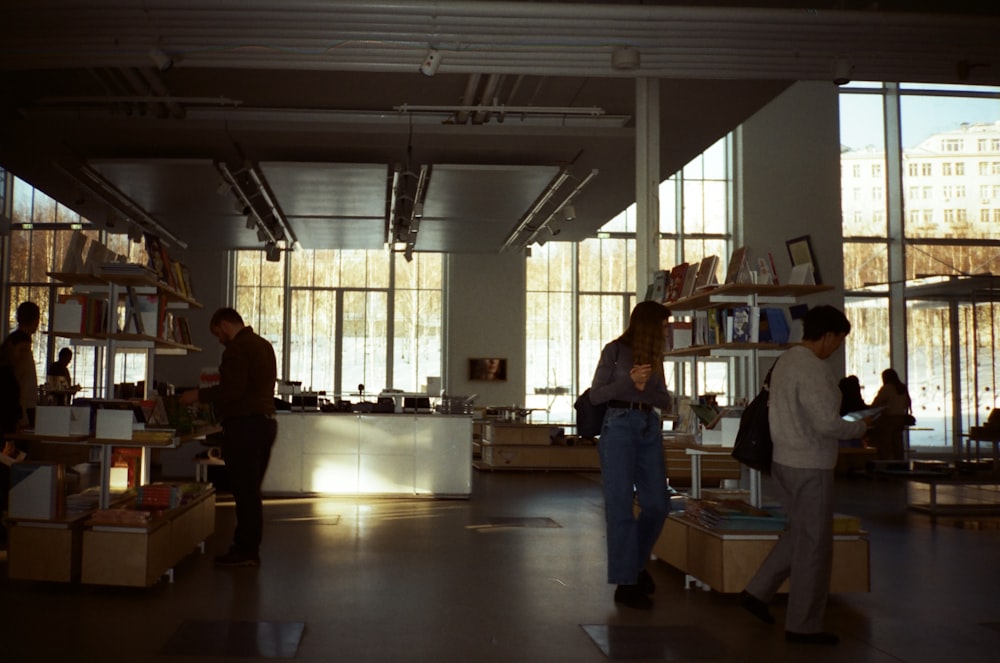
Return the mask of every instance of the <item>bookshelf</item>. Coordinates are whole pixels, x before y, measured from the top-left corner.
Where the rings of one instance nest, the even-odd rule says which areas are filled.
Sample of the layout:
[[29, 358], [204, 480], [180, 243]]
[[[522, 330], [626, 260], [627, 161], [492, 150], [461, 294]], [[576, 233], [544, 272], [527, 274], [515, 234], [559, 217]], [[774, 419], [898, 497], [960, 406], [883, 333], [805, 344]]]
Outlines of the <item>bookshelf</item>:
[[[761, 357], [776, 357], [794, 343], [781, 343], [738, 341], [706, 344], [695, 344], [672, 349], [665, 354], [666, 360], [676, 363], [681, 374], [676, 383], [685, 386], [686, 395], [696, 398], [698, 394], [697, 362], [707, 360], [727, 362], [731, 400], [732, 404], [742, 399], [749, 400], [758, 392], [761, 383], [760, 363]], [[831, 290], [834, 286], [805, 284], [783, 285], [740, 283], [729, 283], [707, 288], [688, 297], [667, 303], [674, 317], [694, 317], [695, 311], [709, 311], [745, 305], [755, 312], [765, 306], [790, 306], [798, 303], [801, 298]], [[760, 473], [751, 470], [749, 474], [750, 501], [755, 507], [761, 504]], [[700, 485], [700, 477], [692, 476], [692, 485]], [[690, 380], [683, 380], [684, 374], [690, 375]], [[719, 446], [719, 451], [729, 450]], [[692, 333], [693, 340], [698, 336]]]

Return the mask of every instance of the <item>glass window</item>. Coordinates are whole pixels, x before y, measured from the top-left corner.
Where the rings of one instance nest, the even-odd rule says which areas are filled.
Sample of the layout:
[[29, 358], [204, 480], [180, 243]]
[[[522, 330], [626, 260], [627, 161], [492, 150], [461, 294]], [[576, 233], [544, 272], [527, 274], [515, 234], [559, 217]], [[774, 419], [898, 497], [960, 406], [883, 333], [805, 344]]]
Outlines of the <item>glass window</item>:
[[[275, 345], [282, 379], [301, 383], [303, 389], [324, 392], [330, 397], [357, 394], [361, 384], [369, 396], [389, 387], [414, 392], [426, 388], [427, 377], [440, 377], [442, 365], [442, 294], [443, 262], [440, 254], [414, 254], [412, 262], [406, 262], [401, 255], [382, 251], [301, 250], [282, 254], [282, 262], [267, 262], [262, 251], [236, 251], [236, 306], [247, 319], [255, 320], [261, 334]], [[285, 340], [285, 298], [289, 301], [287, 345]], [[287, 259], [288, 282], [284, 279]]]
[[[907, 281], [930, 275], [954, 276], [995, 272], [1000, 268], [1000, 245], [994, 228], [1000, 216], [992, 196], [992, 162], [981, 159], [984, 149], [1000, 139], [1000, 88], [949, 89], [939, 86], [929, 93], [926, 86], [901, 85], [899, 100], [903, 201], [889, 201], [905, 219], [903, 237], [893, 238], [871, 210], [864, 209], [845, 183], [842, 199], [845, 242], [844, 265], [848, 310], [854, 329], [846, 342], [849, 369], [877, 389], [885, 358], [890, 355], [889, 336], [890, 306], [905, 310], [907, 321], [906, 343], [908, 383], [920, 429], [909, 432], [911, 447], [948, 447], [960, 439], [961, 430], [954, 430], [955, 412], [965, 429], [994, 404], [993, 368], [1000, 353], [992, 339], [997, 320], [991, 303], [987, 310], [975, 310], [972, 302], [961, 303], [957, 310], [940, 303], [914, 301], [898, 302], [888, 299], [888, 267], [891, 251], [902, 256]], [[885, 140], [867, 140], [883, 123], [882, 96], [841, 89], [842, 169], [867, 159], [884, 161]], [[952, 358], [955, 353], [962, 357], [958, 365], [978, 367], [955, 378], [962, 393], [953, 393]], [[954, 329], [958, 329], [961, 348], [951, 348]], [[864, 395], [870, 402], [875, 390]], [[982, 375], [990, 386], [984, 389]]]

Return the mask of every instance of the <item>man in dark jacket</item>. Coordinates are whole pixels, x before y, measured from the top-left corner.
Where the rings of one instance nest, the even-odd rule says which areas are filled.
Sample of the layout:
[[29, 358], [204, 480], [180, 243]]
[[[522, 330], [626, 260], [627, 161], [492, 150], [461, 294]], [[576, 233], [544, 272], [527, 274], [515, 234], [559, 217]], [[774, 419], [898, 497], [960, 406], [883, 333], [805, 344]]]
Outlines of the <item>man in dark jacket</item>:
[[223, 427], [222, 452], [236, 508], [236, 527], [229, 552], [214, 558], [217, 566], [259, 566], [263, 524], [263, 511], [261, 487], [277, 432], [275, 416], [274, 391], [276, 380], [276, 359], [272, 345], [246, 325], [238, 312], [231, 308], [221, 308], [214, 313], [210, 321], [210, 331], [225, 346], [219, 370], [220, 380], [217, 386], [186, 391], [179, 397], [182, 404], [211, 403]]

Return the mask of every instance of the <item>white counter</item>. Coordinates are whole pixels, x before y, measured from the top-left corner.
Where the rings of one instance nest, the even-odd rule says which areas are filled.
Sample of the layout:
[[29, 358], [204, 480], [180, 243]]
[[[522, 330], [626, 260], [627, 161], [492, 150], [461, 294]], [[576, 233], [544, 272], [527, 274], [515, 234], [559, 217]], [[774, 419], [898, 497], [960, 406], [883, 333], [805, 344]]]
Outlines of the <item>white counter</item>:
[[472, 464], [471, 459], [472, 419], [467, 415], [420, 414], [341, 414], [290, 412], [278, 412], [278, 433], [262, 488], [265, 494], [274, 495], [312, 494], [468, 497], [471, 493]]

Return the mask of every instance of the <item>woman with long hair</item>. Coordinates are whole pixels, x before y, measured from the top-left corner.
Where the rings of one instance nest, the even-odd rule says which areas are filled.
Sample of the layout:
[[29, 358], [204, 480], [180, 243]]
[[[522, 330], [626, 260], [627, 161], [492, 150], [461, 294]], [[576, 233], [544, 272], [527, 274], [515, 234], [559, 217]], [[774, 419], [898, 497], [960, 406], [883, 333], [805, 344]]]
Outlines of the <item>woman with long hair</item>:
[[906, 419], [912, 405], [908, 389], [894, 369], [888, 368], [882, 372], [883, 384], [872, 403], [872, 407], [884, 407], [885, 409], [876, 421], [870, 437], [872, 445], [876, 448], [879, 460], [905, 460], [904, 434], [907, 424]]
[[[607, 552], [607, 582], [617, 585], [614, 595], [615, 602], [632, 608], [647, 609], [652, 607], [651, 595], [655, 590], [653, 579], [645, 568], [667, 515], [668, 503], [662, 436], [661, 410], [670, 410], [673, 398], [666, 388], [663, 369], [665, 337], [668, 327], [669, 310], [657, 301], [643, 301], [632, 310], [628, 326], [622, 335], [604, 346], [591, 386], [590, 397], [594, 404], [607, 403], [607, 410], [598, 443], [605, 501]], [[639, 515], [634, 515], [633, 506], [636, 495], [639, 503]]]

